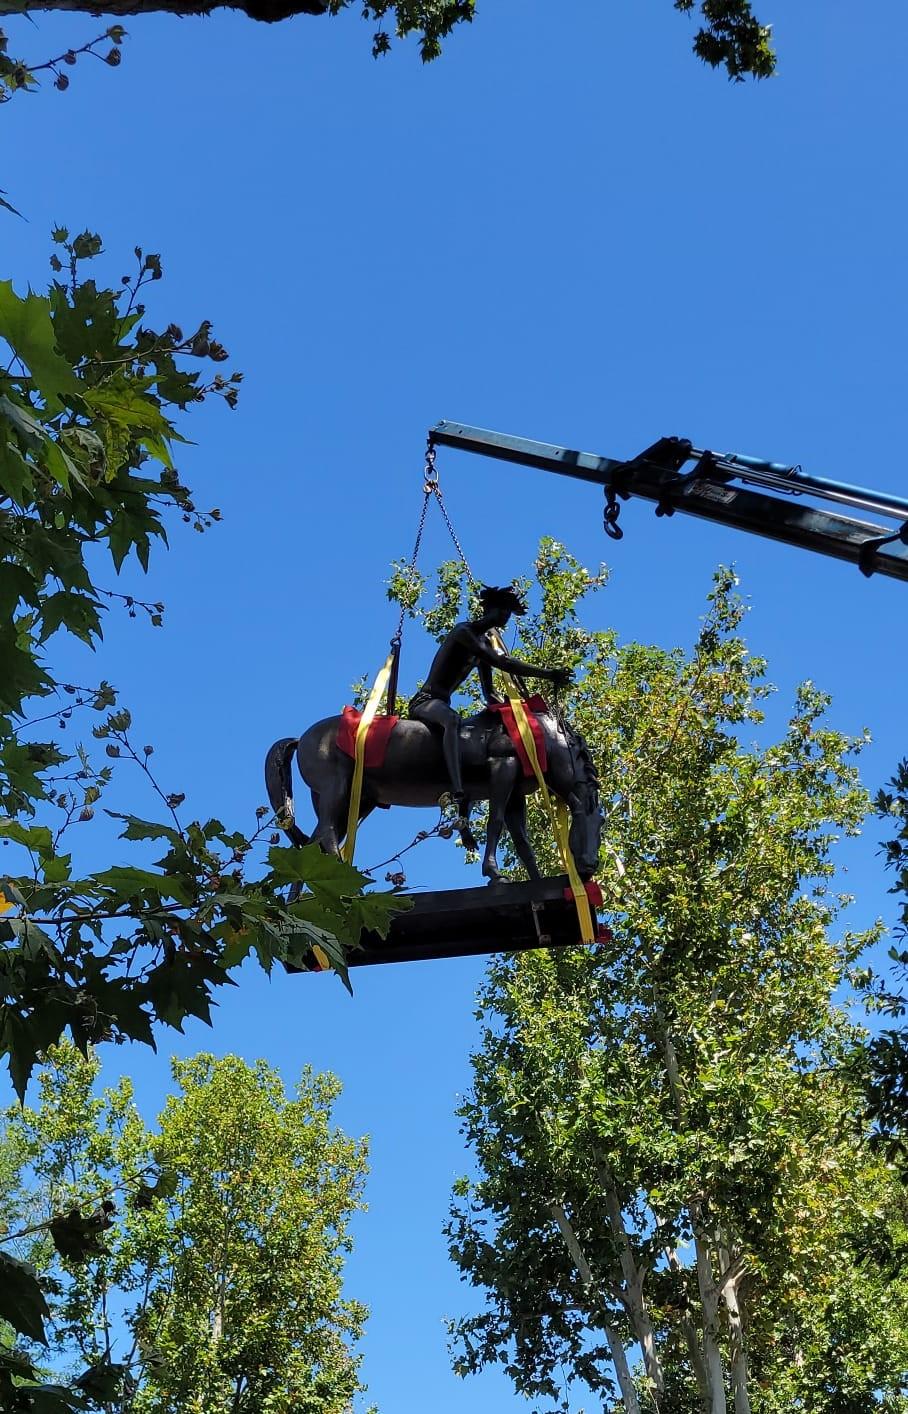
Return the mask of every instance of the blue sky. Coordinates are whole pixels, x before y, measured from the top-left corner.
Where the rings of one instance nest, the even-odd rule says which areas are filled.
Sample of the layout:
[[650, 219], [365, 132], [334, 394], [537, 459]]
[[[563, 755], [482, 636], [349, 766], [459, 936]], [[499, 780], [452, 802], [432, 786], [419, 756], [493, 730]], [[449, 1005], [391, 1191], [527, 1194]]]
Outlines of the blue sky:
[[[171, 555], [153, 567], [149, 595], [168, 604], [164, 632], [111, 616], [96, 673], [115, 680], [170, 789], [186, 789], [193, 811], [243, 824], [263, 797], [260, 762], [269, 743], [340, 707], [352, 681], [380, 665], [394, 623], [382, 588], [389, 560], [410, 548], [427, 427], [444, 417], [621, 457], [673, 432], [703, 445], [803, 464], [807, 471], [904, 494], [905, 76], [908, 12], [899, 0], [860, 10], [842, 0], [760, 1], [775, 26], [781, 71], [770, 83], [733, 86], [690, 56], [690, 25], [664, 0], [488, 0], [436, 64], [423, 68], [412, 45], [373, 62], [369, 28], [355, 15], [266, 27], [226, 13], [209, 20], [133, 19], [119, 70], [81, 61], [66, 92], [19, 98], [6, 109], [3, 184], [28, 221], [4, 220], [5, 274], [44, 287], [52, 223], [102, 231], [114, 282], [137, 244], [162, 254], [166, 275], [149, 313], [187, 328], [207, 316], [246, 378], [238, 411], [211, 405], [192, 417], [180, 466], [200, 505], [218, 505], [225, 522], [205, 538], [175, 530]], [[449, 1268], [440, 1232], [452, 1179], [466, 1168], [453, 1114], [477, 1034], [471, 1011], [482, 964], [453, 962], [359, 973], [353, 1002], [332, 979], [245, 976], [220, 1006], [214, 1031], [193, 1025], [173, 1048], [266, 1056], [292, 1081], [305, 1063], [337, 1071], [346, 1086], [338, 1117], [351, 1132], [372, 1134], [371, 1212], [359, 1222], [349, 1290], [372, 1306], [364, 1374], [383, 1414], [490, 1414], [517, 1400], [495, 1373], [465, 1385], [449, 1373], [442, 1320], [469, 1300]], [[733, 560], [753, 606], [747, 634], [781, 689], [772, 712], [779, 728], [798, 680], [809, 677], [833, 694], [832, 723], [875, 736], [864, 763], [869, 784], [881, 784], [904, 750], [903, 587], [836, 563], [631, 503], [617, 547], [601, 535], [601, 498], [594, 488], [441, 450], [438, 461], [446, 494], [477, 575], [498, 582], [527, 571], [540, 533], [554, 534], [589, 564], [608, 559], [614, 576], [589, 616], [627, 639], [690, 644], [716, 562]], [[41, 59], [93, 34], [96, 21], [42, 15], [11, 26], [11, 50]], [[892, 911], [872, 840], [844, 855], [858, 923]], [[134, 1075], [142, 1105], [152, 1113], [168, 1088], [168, 1035], [157, 1059], [136, 1048], [106, 1058]], [[363, 826], [358, 856], [368, 864], [410, 838], [418, 820], [384, 816]], [[433, 842], [409, 870], [412, 884], [454, 886], [465, 877], [453, 848]], [[411, 634], [403, 674], [417, 677], [428, 647]], [[437, 522], [425, 550], [427, 564], [448, 551]]]

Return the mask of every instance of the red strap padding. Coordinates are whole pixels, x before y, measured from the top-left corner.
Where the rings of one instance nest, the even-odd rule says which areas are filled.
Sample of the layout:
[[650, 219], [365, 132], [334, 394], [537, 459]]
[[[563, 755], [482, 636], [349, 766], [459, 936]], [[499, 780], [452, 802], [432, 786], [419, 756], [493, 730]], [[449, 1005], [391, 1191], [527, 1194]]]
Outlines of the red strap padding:
[[[534, 770], [515, 719], [513, 708], [509, 702], [487, 704], [489, 710], [499, 713], [506, 730], [520, 760], [524, 775], [528, 777], [534, 776]], [[547, 770], [547, 754], [544, 732], [536, 714], [548, 711], [548, 707], [544, 699], [537, 694], [524, 701], [527, 718], [534, 740], [540, 768], [543, 773]]]
[[[370, 726], [367, 734], [364, 758], [364, 768], [377, 768], [383, 765], [390, 735], [399, 720], [397, 715], [376, 716]], [[357, 730], [363, 712], [350, 706], [344, 706], [342, 713], [336, 739], [336, 743], [339, 749], [352, 758], [355, 756], [355, 746]]]

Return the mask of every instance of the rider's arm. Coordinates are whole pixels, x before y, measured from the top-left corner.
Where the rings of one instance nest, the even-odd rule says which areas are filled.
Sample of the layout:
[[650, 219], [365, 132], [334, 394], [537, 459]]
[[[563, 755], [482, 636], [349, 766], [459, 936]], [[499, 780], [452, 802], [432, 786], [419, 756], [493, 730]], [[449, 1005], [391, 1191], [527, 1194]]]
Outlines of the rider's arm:
[[478, 671], [485, 665], [523, 677], [531, 676], [554, 681], [564, 676], [563, 670], [525, 663], [506, 654], [501, 653], [489, 647], [483, 636], [475, 634], [469, 629], [463, 629], [464, 633], [469, 635], [471, 649], [479, 661]]
[[484, 699], [488, 703], [501, 702], [503, 698], [495, 691], [491, 667], [487, 662], [480, 660], [477, 665], [477, 670]]

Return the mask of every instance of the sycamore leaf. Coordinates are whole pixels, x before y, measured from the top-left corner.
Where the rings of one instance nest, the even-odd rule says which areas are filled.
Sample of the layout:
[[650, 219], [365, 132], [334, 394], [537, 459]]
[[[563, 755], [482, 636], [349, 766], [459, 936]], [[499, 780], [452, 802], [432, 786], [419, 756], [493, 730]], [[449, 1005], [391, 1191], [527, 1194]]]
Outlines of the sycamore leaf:
[[109, 1407], [120, 1393], [127, 1367], [122, 1364], [117, 1364], [105, 1358], [93, 1364], [75, 1381], [76, 1387], [83, 1391], [95, 1403]]
[[50, 1318], [50, 1311], [32, 1266], [0, 1250], [0, 1319], [7, 1321], [20, 1334], [39, 1343], [46, 1343], [43, 1321]]
[[340, 898], [346, 895], [358, 893], [368, 881], [366, 876], [338, 857], [324, 853], [318, 844], [311, 843], [301, 848], [274, 846], [269, 849], [268, 858], [276, 884], [303, 883], [311, 887], [317, 886], [327, 894]]
[[32, 478], [32, 468], [15, 445], [0, 437], [0, 487], [19, 507], [26, 507], [31, 504], [34, 494], [34, 486]]
[[48, 299], [30, 292], [24, 299], [15, 294], [11, 281], [0, 281], [0, 335], [6, 340], [29, 370], [48, 412], [57, 413], [63, 406], [60, 395], [79, 391], [80, 385], [70, 365], [57, 350]]
[[86, 1408], [84, 1401], [72, 1390], [64, 1386], [53, 1384], [24, 1386], [22, 1392], [28, 1396], [30, 1414], [76, 1414]]
[[33, 577], [24, 567], [10, 562], [2, 562], [0, 566], [0, 620], [11, 618], [15, 612], [19, 603], [24, 602], [36, 608], [40, 603], [37, 586]]
[[0, 837], [7, 838], [36, 852], [43, 855], [51, 855], [53, 850], [51, 830], [45, 826], [27, 826], [14, 819], [0, 817]]
[[16, 215], [23, 219], [25, 219], [19, 211], [6, 199], [4, 190], [0, 189], [0, 208], [7, 210], [11, 213]]
[[400, 894], [386, 893], [367, 893], [345, 899], [352, 927], [375, 932], [383, 938], [387, 936], [390, 925], [395, 915], [412, 907], [412, 900]]
[[120, 838], [134, 841], [164, 839], [175, 844], [180, 843], [181, 839], [179, 832], [172, 827], [154, 822], [149, 822], [137, 817], [110, 810], [105, 810], [109, 816], [126, 822], [126, 827], [121, 833]]
[[90, 645], [94, 639], [102, 636], [97, 601], [86, 595], [62, 591], [47, 598], [41, 606], [42, 625], [39, 641], [44, 642], [62, 626], [86, 643]]
[[48, 472], [67, 492], [70, 488], [70, 483], [74, 481], [81, 485], [86, 485], [85, 480], [77, 467], [58, 442], [48, 436], [42, 443], [42, 460]]
[[42, 427], [29, 409], [4, 394], [0, 398], [0, 415], [8, 419], [26, 443], [29, 448], [37, 448], [43, 440], [45, 435]]
[[183, 883], [166, 874], [156, 873], [131, 866], [118, 866], [92, 875], [92, 882], [112, 890], [114, 894], [125, 900], [134, 898], [145, 892], [149, 892], [174, 899], [185, 905], [190, 905], [191, 899]]

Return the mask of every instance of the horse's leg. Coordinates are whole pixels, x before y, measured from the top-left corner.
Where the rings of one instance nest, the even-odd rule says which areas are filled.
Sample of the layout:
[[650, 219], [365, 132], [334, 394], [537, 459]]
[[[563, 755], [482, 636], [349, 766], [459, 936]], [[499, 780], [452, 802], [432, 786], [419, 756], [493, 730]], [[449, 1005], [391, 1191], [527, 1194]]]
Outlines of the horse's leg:
[[311, 792], [317, 817], [317, 824], [312, 838], [326, 854], [339, 854], [341, 841], [345, 835], [353, 771], [353, 761], [337, 752], [331, 775], [320, 783], [320, 788]]
[[533, 849], [526, 830], [526, 796], [520, 788], [514, 788], [505, 808], [504, 820], [518, 857], [526, 870], [530, 880], [538, 880], [541, 876]]
[[501, 880], [497, 862], [497, 850], [505, 820], [506, 809], [520, 775], [520, 765], [515, 755], [490, 759], [490, 788], [488, 821], [485, 850], [482, 865], [482, 873], [491, 883]]

